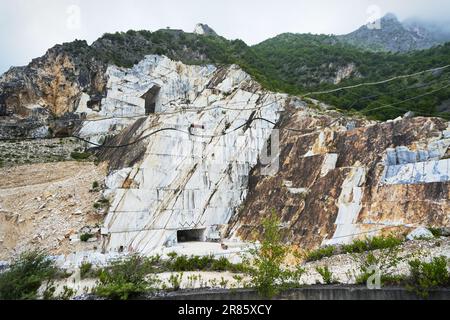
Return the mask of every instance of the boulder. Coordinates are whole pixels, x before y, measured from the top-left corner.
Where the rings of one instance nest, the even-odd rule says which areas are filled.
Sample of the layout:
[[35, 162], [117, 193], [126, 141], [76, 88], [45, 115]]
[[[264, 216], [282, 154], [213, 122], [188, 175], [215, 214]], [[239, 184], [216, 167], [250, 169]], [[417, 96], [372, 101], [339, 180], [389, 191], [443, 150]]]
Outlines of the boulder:
[[434, 238], [434, 237], [430, 230], [424, 227], [419, 227], [415, 229], [407, 235], [407, 240], [422, 239], [430, 239]]

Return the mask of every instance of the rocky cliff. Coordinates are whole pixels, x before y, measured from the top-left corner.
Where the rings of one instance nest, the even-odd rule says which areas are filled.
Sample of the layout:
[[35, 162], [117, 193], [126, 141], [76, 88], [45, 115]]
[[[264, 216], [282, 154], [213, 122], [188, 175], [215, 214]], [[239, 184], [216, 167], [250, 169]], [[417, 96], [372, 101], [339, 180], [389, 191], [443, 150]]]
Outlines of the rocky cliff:
[[55, 116], [60, 116], [66, 113], [73, 112], [80, 97], [81, 92], [87, 92], [93, 95], [101, 94], [104, 90], [105, 79], [103, 77], [105, 66], [98, 61], [89, 58], [89, 47], [85, 41], [76, 41], [72, 43], [53, 47], [43, 56], [34, 60], [25, 67], [13, 67], [0, 78], [0, 104], [4, 109], [5, 113], [17, 115], [24, 117], [30, 116], [34, 109], [40, 108]]
[[[102, 230], [105, 237], [104, 250], [108, 252], [141, 252], [149, 254], [159, 248], [176, 246], [182, 231], [189, 231], [199, 241], [219, 241], [223, 239], [223, 230], [237, 207], [245, 200], [248, 175], [251, 169], [257, 162], [261, 152], [286, 101], [286, 96], [265, 91], [238, 67], [190, 66], [158, 56], [149, 56], [132, 69], [109, 69], [110, 78], [107, 97], [102, 103], [102, 110], [110, 110], [110, 117], [140, 115], [144, 117], [133, 124], [115, 138], [107, 141], [107, 145], [126, 145], [123, 150], [100, 150], [100, 156], [109, 161], [111, 171], [106, 180], [107, 196], [111, 198], [111, 207]], [[154, 105], [146, 116], [146, 100], [142, 97], [145, 92], [151, 92]], [[267, 122], [251, 120], [258, 117], [265, 118]], [[80, 134], [90, 131], [83, 127]], [[121, 95], [113, 93], [120, 89]]]
[[[293, 110], [282, 118], [280, 125], [280, 170], [275, 177], [261, 177], [260, 173], [264, 166], [257, 165], [250, 174], [248, 195], [244, 204], [237, 212], [229, 226], [228, 236], [252, 240], [261, 230], [261, 218], [268, 216], [272, 209], [279, 214], [287, 231], [285, 240], [306, 249], [314, 248], [322, 245], [348, 243], [354, 239], [382, 233], [404, 233], [418, 226], [448, 226], [450, 217], [449, 197], [450, 163], [448, 147], [450, 143], [449, 123], [437, 118], [407, 118], [381, 123], [350, 119], [328, 115], [313, 116], [302, 110]], [[290, 131], [291, 127], [299, 131]]]
[[[254, 240], [260, 232], [261, 222], [273, 209], [282, 217], [283, 225], [289, 232], [285, 240], [306, 249], [323, 245], [349, 242], [354, 238], [388, 232], [404, 232], [419, 225], [440, 226], [449, 224], [448, 184], [450, 180], [448, 150], [450, 143], [449, 124], [440, 118], [401, 118], [385, 122], [368, 121], [363, 118], [345, 116], [313, 100], [302, 101], [295, 97], [267, 92], [238, 67], [190, 66], [159, 56], [149, 56], [131, 69], [109, 67], [108, 72], [107, 94], [99, 111], [90, 113], [79, 134], [93, 142], [119, 128], [124, 128], [115, 138], [107, 139], [105, 144], [122, 148], [102, 148], [98, 154], [110, 163], [110, 172], [106, 180], [107, 192], [112, 204], [103, 228], [104, 252], [143, 252], [148, 254], [162, 247], [177, 247], [181, 231], [191, 232], [192, 239], [204, 241]], [[279, 141], [279, 149], [266, 150], [268, 140], [272, 146]], [[102, 124], [91, 125], [97, 116]], [[268, 175], [268, 167], [276, 170]], [[266, 154], [273, 154], [267, 163]], [[148, 99], [153, 103], [148, 110]]]
[[417, 19], [409, 19], [403, 23], [399, 21], [397, 17], [393, 14], [388, 14], [376, 21], [374, 25], [366, 25], [351, 33], [338, 37], [341, 41], [364, 49], [376, 51], [405, 52], [427, 49], [446, 42], [450, 40], [450, 33], [446, 32], [444, 27], [439, 27]]
[[[33, 123], [43, 123], [32, 136], [46, 136], [45, 129], [49, 130], [47, 119], [57, 120], [69, 116], [77, 123], [70, 128], [71, 133], [84, 140], [108, 166], [103, 197], [111, 204], [101, 228], [102, 248], [96, 246], [94, 255], [136, 252], [151, 254], [163, 248], [174, 251], [185, 241], [217, 242], [231, 240], [254, 240], [261, 231], [261, 222], [273, 209], [282, 219], [283, 227], [289, 231], [284, 240], [306, 249], [323, 245], [349, 242], [354, 238], [386, 232], [403, 232], [417, 226], [448, 226], [449, 222], [450, 140], [449, 123], [440, 118], [408, 117], [382, 122], [342, 114], [317, 101], [268, 91], [237, 65], [187, 64], [163, 55], [144, 55], [140, 50], [133, 56], [122, 50], [119, 60], [128, 61], [144, 56], [130, 66], [109, 64], [92, 56], [92, 50], [103, 50], [119, 39], [105, 37], [90, 47], [82, 42], [69, 51], [67, 46], [57, 46], [25, 68], [12, 69], [1, 78], [2, 104], [17, 117], [31, 118]], [[337, 83], [355, 72], [354, 65], [349, 64], [332, 77]], [[1, 124], [6, 137], [11, 131], [7, 125]], [[192, 35], [193, 39], [211, 39], [203, 35]], [[130, 36], [144, 40], [144, 32]], [[170, 33], [172, 37], [182, 37], [180, 32]], [[194, 53], [186, 49], [186, 57]], [[63, 120], [61, 127], [67, 127]]]

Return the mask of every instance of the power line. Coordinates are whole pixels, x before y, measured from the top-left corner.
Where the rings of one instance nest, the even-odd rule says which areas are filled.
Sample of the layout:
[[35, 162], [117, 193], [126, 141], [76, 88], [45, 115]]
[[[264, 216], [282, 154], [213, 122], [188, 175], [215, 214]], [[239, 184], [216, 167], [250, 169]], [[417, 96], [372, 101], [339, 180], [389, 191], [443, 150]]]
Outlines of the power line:
[[[126, 147], [137, 143], [157, 133], [164, 131], [176, 131], [198, 137], [209, 138], [213, 138], [223, 136], [229, 134], [238, 130], [245, 126], [249, 126], [254, 120], [260, 120], [268, 122], [275, 126], [277, 124], [270, 120], [259, 117], [258, 118], [254, 118], [235, 128], [233, 130], [216, 135], [203, 135], [193, 134], [190, 130], [188, 132], [175, 128], [165, 128], [159, 129], [136, 140], [127, 144], [112, 146], [98, 144], [78, 136], [72, 135], [72, 137], [98, 147], [111, 148], [117, 148]], [[203, 112], [219, 108], [238, 111], [259, 110], [265, 107], [270, 106], [284, 99], [284, 97], [280, 97], [269, 103], [249, 108], [233, 108], [217, 105], [195, 108], [164, 112], [163, 115], [187, 112]], [[343, 87], [332, 90], [321, 92], [321, 94], [330, 93], [351, 88], [386, 83], [398, 79], [415, 76], [428, 72], [440, 70], [450, 67], [450, 65], [431, 69], [408, 75], [400, 76], [377, 82], [359, 84], [354, 86]], [[389, 107], [404, 111], [410, 111], [403, 109], [393, 107], [396, 105], [438, 92], [450, 86], [450, 83], [445, 86], [427, 93], [423, 94], [391, 104], [383, 105], [376, 108], [364, 111], [362, 112], [369, 112]], [[4, 141], [31, 140], [40, 139], [38, 138], [26, 138], [22, 139], [0, 139]], [[282, 128], [280, 129], [296, 132], [304, 132], [306, 130], [290, 128]], [[225, 105], [228, 105], [249, 102], [248, 100], [244, 101], [240, 101], [230, 102]], [[114, 118], [109, 118], [86, 120], [89, 121], [99, 121], [107, 119], [115, 119]], [[148, 117], [146, 116], [134, 116], [138, 118]], [[337, 119], [328, 126], [340, 120], [341, 119]], [[433, 114], [422, 113], [422, 114], [432, 116]], [[314, 93], [306, 94], [305, 96], [318, 93]], [[310, 131], [313, 132], [319, 130], [317, 129]], [[133, 117], [122, 117], [125, 118], [135, 118]], [[73, 120], [65, 120], [69, 122]]]
[[337, 92], [344, 90], [350, 89], [367, 86], [372, 86], [386, 83], [394, 81], [399, 79], [403, 79], [416, 76], [421, 74], [442, 70], [450, 67], [450, 65], [446, 65], [444, 66], [430, 69], [410, 74], [405, 75], [397, 76], [387, 79], [375, 82], [371, 82], [361, 83], [356, 85], [346, 86], [334, 89], [322, 91], [311, 92], [301, 95], [301, 97], [306, 97], [311, 95], [315, 95], [326, 94]]
[[[348, 92], [353, 95], [358, 97], [350, 106], [345, 109], [350, 109], [358, 102], [362, 100], [367, 100], [379, 97], [384, 95], [384, 93], [382, 93], [366, 96], [360, 96], [350, 91]], [[432, 85], [436, 84], [436, 82], [430, 82], [430, 83], [418, 85], [410, 86], [406, 88], [398, 89], [400, 90], [391, 91], [390, 94], [392, 94], [406, 91], [412, 89], [420, 89], [428, 87]], [[374, 101], [375, 103], [379, 103], [380, 102]]]
[[391, 107], [395, 109], [402, 110], [404, 111], [406, 109], [396, 108], [394, 106], [410, 101], [415, 100], [419, 98], [433, 94], [449, 87], [450, 87], [450, 83], [448, 83], [448, 84], [444, 86], [426, 93], [415, 96], [398, 102], [390, 104], [386, 104], [379, 107], [361, 111], [364, 112], [370, 112], [386, 108]]

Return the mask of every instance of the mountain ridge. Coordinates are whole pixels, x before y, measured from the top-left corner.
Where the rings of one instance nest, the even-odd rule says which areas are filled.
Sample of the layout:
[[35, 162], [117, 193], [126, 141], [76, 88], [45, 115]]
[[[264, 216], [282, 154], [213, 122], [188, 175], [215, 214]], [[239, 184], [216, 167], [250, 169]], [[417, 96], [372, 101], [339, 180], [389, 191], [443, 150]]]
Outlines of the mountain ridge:
[[395, 14], [389, 13], [376, 21], [373, 25], [365, 25], [354, 31], [348, 34], [337, 37], [343, 42], [363, 49], [375, 51], [402, 52], [408, 52], [418, 50], [428, 49], [448, 41], [450, 41], [450, 32], [445, 32], [436, 26], [433, 28], [431, 24], [421, 20], [412, 18], [403, 22], [399, 21]]
[[[89, 94], [91, 104], [105, 96], [105, 71], [109, 64], [130, 68], [150, 54], [165, 55], [172, 59], [188, 64], [237, 64], [269, 90], [301, 95], [307, 92], [333, 88], [365, 81], [377, 81], [397, 75], [416, 72], [450, 63], [450, 45], [444, 44], [427, 50], [396, 54], [366, 51], [346, 43], [337, 36], [285, 33], [252, 46], [240, 40], [228, 40], [212, 31], [200, 34], [167, 29], [152, 32], [143, 30], [103, 35], [89, 46], [86, 41], [79, 40], [54, 46], [44, 56], [34, 59], [28, 66], [12, 68], [0, 77], [0, 115], [13, 114], [28, 117], [34, 112], [36, 104], [58, 117], [74, 111], [82, 93]], [[341, 109], [361, 111], [378, 119], [388, 119], [405, 113], [394, 108], [373, 112], [369, 110], [382, 105], [396, 104], [408, 97], [398, 93], [404, 86], [412, 88], [411, 93], [427, 93], [423, 88], [433, 89], [448, 79], [445, 72], [429, 77], [415, 77], [416, 89], [411, 81], [374, 88], [370, 92], [358, 90], [323, 96], [313, 96]], [[433, 99], [420, 99], [417, 104], [405, 107], [422, 115], [446, 115], [450, 108], [444, 104], [450, 99], [450, 93], [446, 89], [443, 94], [436, 95]], [[388, 16], [385, 20], [399, 27], [398, 19]], [[359, 99], [369, 94], [377, 99]], [[430, 80], [434, 87], [429, 88]], [[210, 26], [202, 25], [205, 30]], [[360, 98], [355, 99], [354, 93]]]

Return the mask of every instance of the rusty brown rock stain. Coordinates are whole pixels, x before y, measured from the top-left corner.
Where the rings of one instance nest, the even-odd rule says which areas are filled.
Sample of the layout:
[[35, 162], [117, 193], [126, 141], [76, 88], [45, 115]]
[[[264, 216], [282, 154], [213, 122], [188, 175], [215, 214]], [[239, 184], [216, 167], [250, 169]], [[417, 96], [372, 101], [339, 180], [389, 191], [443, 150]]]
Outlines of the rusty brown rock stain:
[[[402, 234], [410, 230], [405, 225], [418, 225], [441, 226], [450, 225], [449, 182], [409, 185], [384, 185], [380, 183], [384, 168], [384, 158], [387, 148], [406, 146], [412, 149], [425, 144], [434, 137], [438, 137], [447, 126], [443, 119], [418, 117], [382, 123], [359, 120], [355, 121], [356, 127], [347, 131], [343, 127], [348, 120], [343, 117], [336, 122], [336, 116], [306, 114], [302, 111], [287, 108], [289, 115], [282, 115], [280, 123], [281, 132], [280, 139], [280, 171], [273, 177], [260, 176], [261, 168], [259, 164], [250, 171], [248, 195], [243, 205], [230, 222], [226, 235], [234, 234], [245, 240], [254, 240], [262, 230], [261, 221], [275, 210], [285, 228], [284, 240], [303, 250], [320, 246], [324, 240], [332, 237], [336, 229], [335, 223], [339, 209], [339, 200], [342, 190], [342, 184], [351, 170], [356, 166], [365, 168], [366, 174], [362, 187], [363, 195], [361, 203], [362, 208], [357, 217], [360, 233], [379, 230], [379, 234], [395, 233]], [[324, 177], [320, 177], [321, 169], [326, 153], [338, 153], [336, 168], [329, 171]], [[288, 180], [293, 188], [308, 188], [307, 194], [292, 194], [284, 184]], [[307, 152], [312, 150], [315, 156], [303, 157]], [[287, 131], [282, 128], [296, 128], [299, 132]], [[320, 133], [325, 136], [321, 144], [318, 142]], [[329, 125], [328, 128], [318, 127], [318, 123]], [[334, 127], [329, 124], [335, 123]]]

